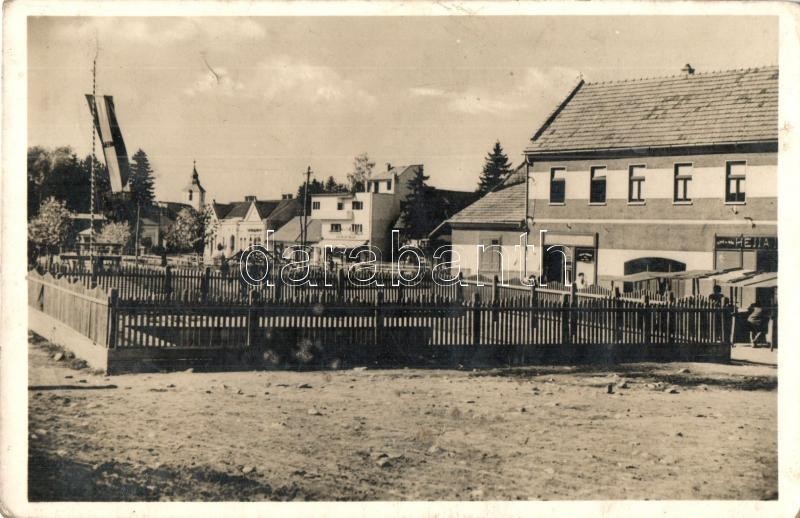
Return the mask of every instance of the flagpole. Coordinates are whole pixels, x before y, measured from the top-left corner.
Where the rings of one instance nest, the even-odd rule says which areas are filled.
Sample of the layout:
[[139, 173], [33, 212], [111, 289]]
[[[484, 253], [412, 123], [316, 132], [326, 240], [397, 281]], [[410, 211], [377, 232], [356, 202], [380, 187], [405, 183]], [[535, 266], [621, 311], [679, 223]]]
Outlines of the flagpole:
[[93, 105], [92, 132], [92, 149], [90, 173], [90, 221], [89, 244], [89, 251], [90, 265], [93, 276], [95, 271], [94, 258], [94, 222], [95, 188], [95, 163], [96, 135], [95, 118], [97, 113], [96, 94], [96, 71], [97, 51], [93, 60], [92, 79], [92, 101]]

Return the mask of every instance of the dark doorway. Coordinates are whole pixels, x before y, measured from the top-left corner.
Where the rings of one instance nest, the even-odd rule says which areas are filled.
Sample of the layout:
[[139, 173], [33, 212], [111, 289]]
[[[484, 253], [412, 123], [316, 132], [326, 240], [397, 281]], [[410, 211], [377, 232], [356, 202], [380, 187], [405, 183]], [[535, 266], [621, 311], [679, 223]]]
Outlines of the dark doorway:
[[544, 255], [543, 274], [543, 282], [565, 283], [565, 268], [567, 273], [566, 283], [571, 282], [571, 263], [570, 250], [562, 246], [550, 246], [545, 249]]
[[778, 272], [778, 254], [777, 250], [758, 250], [756, 253], [756, 270], [762, 272]]

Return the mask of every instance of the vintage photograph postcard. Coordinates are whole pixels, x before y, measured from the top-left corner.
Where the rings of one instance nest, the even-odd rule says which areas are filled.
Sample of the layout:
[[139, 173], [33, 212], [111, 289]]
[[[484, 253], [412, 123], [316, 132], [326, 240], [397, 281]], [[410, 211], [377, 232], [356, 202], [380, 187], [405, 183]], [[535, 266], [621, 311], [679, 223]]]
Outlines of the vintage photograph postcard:
[[793, 196], [798, 192], [798, 10], [788, 4], [592, 4], [232, 4], [228, 3], [10, 3], [5, 6], [3, 129], [3, 512], [10, 516], [145, 516], [210, 514], [353, 515], [703, 514], [793, 516], [798, 510], [796, 344], [798, 237]]

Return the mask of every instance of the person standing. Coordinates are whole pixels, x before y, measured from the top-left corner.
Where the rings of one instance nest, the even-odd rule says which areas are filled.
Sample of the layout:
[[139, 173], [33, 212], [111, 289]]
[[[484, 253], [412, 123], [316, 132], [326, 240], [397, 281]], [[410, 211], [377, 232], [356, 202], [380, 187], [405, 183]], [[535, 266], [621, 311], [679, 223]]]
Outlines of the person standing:
[[753, 347], [758, 347], [762, 340], [765, 330], [765, 322], [768, 322], [769, 318], [766, 310], [762, 305], [760, 300], [756, 299], [748, 308], [748, 314], [747, 321], [749, 326], [750, 342]]

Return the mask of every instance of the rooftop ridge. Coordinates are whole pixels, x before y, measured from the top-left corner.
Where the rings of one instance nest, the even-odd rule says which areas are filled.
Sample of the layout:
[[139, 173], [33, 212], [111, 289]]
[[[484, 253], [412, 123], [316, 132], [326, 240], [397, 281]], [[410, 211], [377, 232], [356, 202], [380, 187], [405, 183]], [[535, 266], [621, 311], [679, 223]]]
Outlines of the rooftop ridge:
[[688, 79], [703, 76], [707, 77], [713, 75], [727, 75], [744, 72], [768, 70], [772, 69], [779, 70], [779, 65], [764, 65], [762, 66], [720, 70], [696, 72], [689, 76], [682, 74], [676, 74], [661, 76], [649, 76], [637, 78], [627, 78], [614, 80], [600, 81], [586, 81], [585, 86], [600, 85], [622, 84], [634, 82], [652, 81], [674, 79]]

